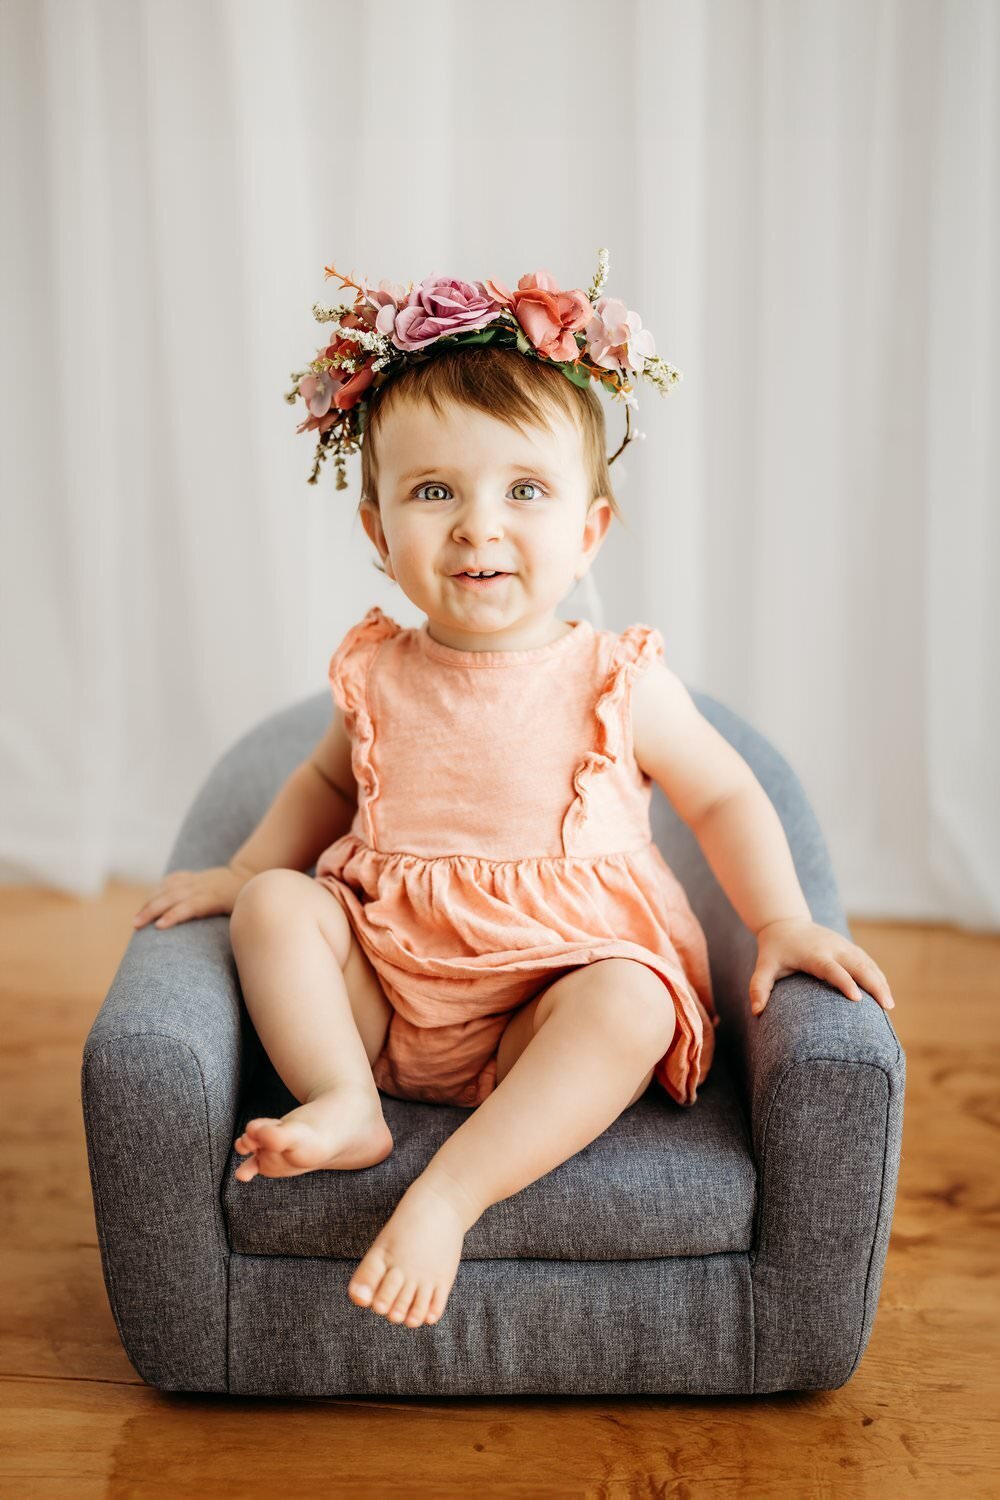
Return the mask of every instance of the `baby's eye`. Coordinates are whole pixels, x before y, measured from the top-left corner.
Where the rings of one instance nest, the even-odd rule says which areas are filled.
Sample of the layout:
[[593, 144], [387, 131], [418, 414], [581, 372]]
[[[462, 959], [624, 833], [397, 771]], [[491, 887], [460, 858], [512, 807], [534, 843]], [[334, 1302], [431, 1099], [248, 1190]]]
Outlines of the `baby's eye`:
[[[448, 486], [435, 482], [427, 482], [413, 492], [416, 498], [422, 498], [424, 491], [433, 490], [443, 491], [450, 493]], [[543, 487], [533, 481], [518, 481], [511, 487], [513, 491], [520, 489], [528, 489], [536, 491], [540, 497], [544, 492]], [[442, 497], [429, 494], [428, 499], [434, 501]], [[516, 496], [514, 498], [524, 498]]]

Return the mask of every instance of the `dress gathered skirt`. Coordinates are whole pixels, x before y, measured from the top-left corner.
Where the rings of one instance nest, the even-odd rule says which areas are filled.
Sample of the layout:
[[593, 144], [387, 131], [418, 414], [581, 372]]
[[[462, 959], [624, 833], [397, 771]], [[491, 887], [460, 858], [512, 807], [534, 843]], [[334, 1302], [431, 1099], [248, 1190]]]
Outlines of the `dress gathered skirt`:
[[496, 1051], [511, 1013], [572, 968], [607, 958], [629, 958], [657, 972], [675, 1012], [674, 1036], [654, 1070], [655, 1081], [680, 1105], [691, 1106], [714, 1058], [715, 1012], [705, 935], [680, 884], [650, 834], [651, 781], [634, 760], [630, 704], [632, 680], [664, 651], [660, 631], [638, 623], [617, 634], [576, 619], [556, 641], [527, 650], [467, 652], [436, 641], [425, 625], [408, 630], [374, 606], [346, 635], [330, 661], [330, 684], [348, 729], [359, 804], [350, 830], [320, 854], [314, 877], [338, 899], [393, 1008], [384, 1046], [372, 1069], [377, 1087], [400, 1098], [476, 1106], [496, 1087]]

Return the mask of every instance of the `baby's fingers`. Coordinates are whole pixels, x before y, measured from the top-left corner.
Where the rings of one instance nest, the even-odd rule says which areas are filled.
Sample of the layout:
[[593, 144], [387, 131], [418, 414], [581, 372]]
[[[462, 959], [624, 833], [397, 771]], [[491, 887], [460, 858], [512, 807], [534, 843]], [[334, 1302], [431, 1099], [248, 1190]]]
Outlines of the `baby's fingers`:
[[187, 893], [190, 883], [187, 871], [175, 871], [161, 884], [133, 917], [133, 925], [137, 927], [145, 926], [154, 917], [160, 919], [153, 924], [159, 927], [171, 925], [170, 921], [166, 919], [170, 914], [179, 920], [180, 902], [181, 896]]
[[166, 928], [189, 919], [196, 914], [190, 904], [175, 904], [152, 924], [158, 928]]
[[846, 952], [842, 954], [843, 962], [832, 959], [825, 965], [823, 977], [846, 994], [853, 1002], [862, 1000], [862, 992], [855, 981], [860, 982], [884, 1009], [894, 1008], [894, 1003], [883, 975], [874, 962], [861, 951], [856, 952]]
[[831, 958], [827, 962], [817, 966], [817, 974], [843, 993], [852, 1001], [860, 1001], [862, 996], [849, 969], [836, 960]]
[[[854, 978], [863, 985], [883, 1009], [892, 1009], [895, 1004], [890, 991], [888, 983], [882, 971], [868, 955], [861, 952], [859, 956], [849, 959]], [[856, 998], [860, 998], [860, 993], [855, 991]]]
[[158, 927], [170, 926], [170, 917], [175, 915], [181, 909], [175, 905], [175, 897], [161, 900], [148, 902], [133, 918], [133, 925], [138, 928], [147, 925], [154, 917], [159, 919], [152, 923]]
[[159, 917], [170, 905], [173, 898], [158, 898], [154, 896], [143, 905], [132, 918], [134, 927], [144, 927], [153, 917]]

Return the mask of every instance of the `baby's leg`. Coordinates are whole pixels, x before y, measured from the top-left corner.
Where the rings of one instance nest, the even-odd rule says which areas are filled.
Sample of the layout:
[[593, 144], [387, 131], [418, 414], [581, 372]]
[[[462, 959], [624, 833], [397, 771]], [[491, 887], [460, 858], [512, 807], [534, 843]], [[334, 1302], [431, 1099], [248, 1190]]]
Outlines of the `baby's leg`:
[[253, 1119], [235, 1145], [238, 1152], [254, 1154], [236, 1169], [237, 1179], [249, 1182], [254, 1175], [285, 1176], [319, 1168], [355, 1169], [383, 1160], [393, 1149], [371, 1067], [383, 1044], [392, 1010], [375, 972], [355, 939], [345, 912], [334, 893], [301, 872], [276, 868], [256, 875], [240, 891], [230, 918], [230, 936], [245, 1001], [261, 1043], [281, 1079], [302, 1105], [279, 1120]]
[[496, 1088], [444, 1143], [406, 1193], [354, 1273], [347, 1291], [354, 1301], [411, 1326], [440, 1318], [457, 1271], [465, 1232], [490, 1205], [518, 1192], [591, 1143], [631, 1104], [670, 1044], [676, 1021], [672, 996], [661, 978], [647, 964], [612, 957], [570, 970], [532, 1001], [534, 1034]]

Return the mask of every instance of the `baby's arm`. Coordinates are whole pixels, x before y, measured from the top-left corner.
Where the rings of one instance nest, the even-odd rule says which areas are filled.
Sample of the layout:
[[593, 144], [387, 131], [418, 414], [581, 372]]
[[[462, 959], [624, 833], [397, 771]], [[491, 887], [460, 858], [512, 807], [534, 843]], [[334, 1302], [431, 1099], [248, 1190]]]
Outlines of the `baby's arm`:
[[810, 920], [809, 908], [797, 879], [791, 852], [776, 810], [746, 761], [698, 710], [682, 681], [662, 661], [654, 661], [633, 683], [632, 709], [635, 756], [640, 768], [657, 782], [679, 815], [696, 836], [710, 866], [745, 925], [755, 934], [771, 922], [791, 918]]
[[722, 735], [699, 713], [683, 683], [659, 660], [635, 680], [632, 697], [633, 737], [636, 759], [642, 771], [656, 780], [684, 822], [692, 829], [708, 862], [737, 913], [758, 941], [758, 959], [750, 984], [750, 1009], [760, 1015], [776, 979], [797, 971], [810, 972], [843, 991], [851, 1000], [861, 1000], [857, 979], [886, 1010], [895, 1005], [885, 975], [868, 954], [837, 931], [813, 922], [778, 813], [749, 766]]
[[339, 707], [334, 703], [332, 720], [322, 740], [285, 781], [259, 825], [230, 861], [231, 869], [248, 876], [273, 868], [288, 868], [305, 871], [314, 865], [322, 852], [350, 828], [357, 806], [357, 785], [352, 771], [350, 743]]
[[339, 708], [335, 706], [333, 723], [312, 753], [286, 780], [257, 828], [226, 866], [197, 870], [174, 870], [161, 881], [132, 919], [138, 929], [154, 919], [160, 929], [195, 918], [232, 913], [239, 890], [255, 875], [270, 868], [290, 868], [304, 872], [315, 864], [321, 852], [350, 828], [357, 805], [357, 789], [351, 768], [350, 747]]

